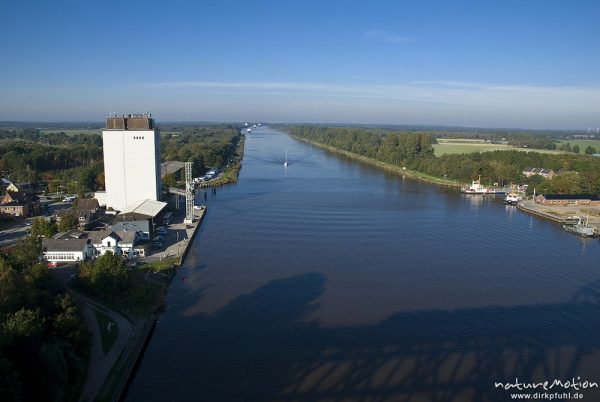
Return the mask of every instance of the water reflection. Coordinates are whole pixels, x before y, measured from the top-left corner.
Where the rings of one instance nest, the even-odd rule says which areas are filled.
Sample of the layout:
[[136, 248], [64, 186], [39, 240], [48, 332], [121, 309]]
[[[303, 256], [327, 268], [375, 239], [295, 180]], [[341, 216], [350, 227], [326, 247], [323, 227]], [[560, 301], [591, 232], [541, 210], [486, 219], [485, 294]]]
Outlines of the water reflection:
[[[128, 400], [285, 401], [507, 401], [506, 393], [492, 389], [494, 380], [561, 378], [574, 375], [600, 381], [598, 293], [600, 277], [597, 267], [600, 251], [597, 243], [584, 243], [555, 224], [538, 220], [513, 209], [509, 211], [494, 197], [462, 196], [454, 189], [430, 185], [385, 173], [339, 156], [331, 155], [268, 130], [259, 130], [246, 140], [246, 152], [238, 185], [220, 188], [218, 196], [207, 196], [208, 213], [187, 260], [170, 287], [167, 308], [129, 393]], [[297, 161], [287, 169], [271, 161], [287, 147], [290, 155], [311, 155]]]

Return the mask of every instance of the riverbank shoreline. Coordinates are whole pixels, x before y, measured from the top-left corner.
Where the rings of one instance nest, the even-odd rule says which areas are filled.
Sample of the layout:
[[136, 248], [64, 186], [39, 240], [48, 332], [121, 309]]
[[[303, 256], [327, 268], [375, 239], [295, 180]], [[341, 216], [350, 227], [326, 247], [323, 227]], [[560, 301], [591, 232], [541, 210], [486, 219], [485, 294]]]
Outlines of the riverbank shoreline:
[[178, 269], [182, 266], [187, 256], [194, 239], [202, 223], [207, 209], [205, 206], [194, 215], [196, 220], [192, 225], [192, 229], [186, 229], [187, 233], [187, 239], [182, 239], [180, 243], [185, 242], [185, 246], [178, 263], [174, 268], [165, 286], [164, 292], [161, 297], [157, 302], [155, 311], [143, 319], [143, 324], [141, 327], [141, 333], [130, 343], [133, 345], [126, 358], [126, 364], [123, 376], [119, 385], [115, 390], [112, 400], [117, 401], [123, 400], [139, 366], [140, 366], [145, 351], [151, 341], [158, 317], [166, 306], [166, 294]]
[[600, 210], [595, 210], [588, 206], [575, 205], [565, 206], [548, 206], [535, 203], [530, 200], [519, 202], [516, 206], [520, 211], [536, 217], [542, 219], [554, 222], [562, 225], [573, 223], [574, 217], [587, 217], [588, 224], [596, 228], [596, 231], [600, 232]]
[[309, 144], [325, 150], [332, 153], [345, 156], [353, 159], [394, 173], [428, 183], [433, 184], [456, 188], [462, 188], [465, 184], [457, 181], [439, 178], [416, 171], [393, 165], [371, 158], [356, 154], [352, 152], [340, 149], [326, 145], [297, 136], [291, 134], [286, 132], [290, 137], [307, 144]]

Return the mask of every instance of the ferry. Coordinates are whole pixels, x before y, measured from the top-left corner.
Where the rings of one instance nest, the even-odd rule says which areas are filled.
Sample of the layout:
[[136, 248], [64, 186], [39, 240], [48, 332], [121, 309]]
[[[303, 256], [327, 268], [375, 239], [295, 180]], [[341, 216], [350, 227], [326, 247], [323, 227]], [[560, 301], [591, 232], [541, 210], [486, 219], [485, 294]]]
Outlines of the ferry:
[[480, 175], [478, 180], [473, 180], [471, 185], [462, 187], [460, 191], [465, 194], [478, 195], [485, 195], [489, 194], [491, 195], [500, 194], [504, 194], [506, 193], [505, 189], [501, 188], [493, 187], [488, 187], [481, 185], [480, 180]]

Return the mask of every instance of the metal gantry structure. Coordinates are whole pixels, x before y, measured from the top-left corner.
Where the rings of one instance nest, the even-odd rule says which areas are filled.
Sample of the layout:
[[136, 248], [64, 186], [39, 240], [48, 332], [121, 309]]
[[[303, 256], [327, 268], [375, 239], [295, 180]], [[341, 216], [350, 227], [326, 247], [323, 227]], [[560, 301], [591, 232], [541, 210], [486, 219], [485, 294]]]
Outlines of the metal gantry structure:
[[194, 219], [194, 185], [192, 175], [192, 162], [186, 162], [185, 165], [186, 200], [186, 216], [184, 222], [187, 223], [192, 223]]

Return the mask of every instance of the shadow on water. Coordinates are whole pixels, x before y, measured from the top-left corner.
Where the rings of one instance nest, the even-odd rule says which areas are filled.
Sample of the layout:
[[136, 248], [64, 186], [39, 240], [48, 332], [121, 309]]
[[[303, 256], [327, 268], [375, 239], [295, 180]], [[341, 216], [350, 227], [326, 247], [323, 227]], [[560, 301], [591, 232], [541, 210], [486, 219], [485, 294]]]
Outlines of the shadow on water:
[[[163, 392], [177, 400], [236, 401], [510, 401], [510, 391], [494, 389], [494, 381], [514, 382], [516, 377], [523, 381], [565, 380], [581, 376], [582, 380], [599, 381], [598, 358], [600, 339], [597, 335], [600, 324], [600, 281], [587, 285], [567, 303], [462, 309], [451, 311], [422, 311], [397, 313], [379, 324], [372, 326], [325, 328], [308, 318], [317, 307], [325, 285], [325, 277], [317, 272], [269, 282], [253, 293], [239, 297], [214, 314], [201, 316], [181, 317], [191, 329], [195, 345], [195, 359], [183, 362], [177, 373], [178, 389], [139, 389], [139, 394], [150, 393], [143, 400], [157, 398]], [[597, 390], [584, 390], [585, 400], [597, 400]]]

